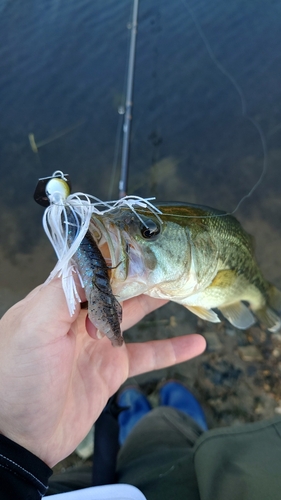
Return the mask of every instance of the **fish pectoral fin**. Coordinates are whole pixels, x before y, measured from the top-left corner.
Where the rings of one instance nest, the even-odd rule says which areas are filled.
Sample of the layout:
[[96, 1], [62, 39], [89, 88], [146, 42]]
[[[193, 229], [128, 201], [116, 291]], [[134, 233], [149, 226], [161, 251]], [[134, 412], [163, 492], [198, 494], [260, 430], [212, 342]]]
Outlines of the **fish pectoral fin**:
[[236, 302], [236, 303], [221, 307], [218, 308], [226, 319], [234, 326], [240, 329], [245, 329], [251, 326], [255, 323], [255, 319], [253, 315], [246, 305], [241, 302]]
[[281, 325], [281, 318], [271, 309], [270, 308], [265, 306], [264, 308], [254, 311], [255, 315], [257, 316], [261, 323], [263, 323], [270, 332], [276, 332], [280, 329]]
[[268, 292], [269, 298], [268, 302], [270, 307], [277, 311], [281, 311], [281, 292], [273, 285], [269, 283], [269, 288]]
[[193, 306], [182, 304], [189, 310], [194, 314], [203, 319], [211, 322], [216, 323], [220, 322], [220, 320], [217, 314], [212, 310], [211, 309], [209, 310], [205, 308], [198, 306]]

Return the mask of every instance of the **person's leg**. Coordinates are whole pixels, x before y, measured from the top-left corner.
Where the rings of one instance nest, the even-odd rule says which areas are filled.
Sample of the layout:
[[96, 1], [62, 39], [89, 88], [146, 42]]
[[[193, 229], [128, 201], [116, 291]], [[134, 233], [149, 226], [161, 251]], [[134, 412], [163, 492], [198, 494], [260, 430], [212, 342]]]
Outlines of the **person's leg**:
[[[118, 483], [123, 482], [137, 486], [151, 499], [155, 499], [188, 498], [194, 500], [199, 498], [194, 473], [192, 447], [203, 431], [201, 425], [204, 427], [204, 416], [202, 410], [192, 394], [180, 384], [176, 387], [167, 384], [167, 388], [163, 387], [160, 391], [160, 404], [168, 405], [150, 411], [151, 407], [149, 403], [140, 391], [133, 389], [124, 390], [120, 399], [122, 406], [127, 408], [118, 417], [120, 428], [121, 443], [125, 440], [118, 457], [117, 476]], [[92, 472], [90, 466], [81, 466], [53, 477], [50, 482], [50, 488], [48, 495], [87, 487], [92, 485]], [[189, 411], [199, 421], [200, 425], [188, 415]], [[180, 406], [180, 411], [174, 408], [168, 407], [170, 405]]]
[[167, 406], [161, 406], [153, 410], [146, 415], [137, 423], [128, 436], [119, 452], [117, 466], [118, 481], [134, 485], [140, 489], [149, 500], [168, 500], [172, 498], [181, 499], [199, 500], [199, 495], [193, 463], [193, 446], [203, 431], [202, 427], [192, 418], [188, 414], [189, 407], [194, 417], [198, 417], [201, 425], [203, 416], [203, 424], [205, 428], [205, 422], [202, 410], [192, 394], [180, 384], [176, 386], [164, 387], [160, 390], [160, 404], [173, 404], [182, 406], [180, 410]]
[[229, 428], [216, 429], [207, 432], [197, 441], [194, 451], [194, 458], [195, 470], [198, 481], [201, 500], [276, 500], [281, 498], [281, 416], [271, 420]]

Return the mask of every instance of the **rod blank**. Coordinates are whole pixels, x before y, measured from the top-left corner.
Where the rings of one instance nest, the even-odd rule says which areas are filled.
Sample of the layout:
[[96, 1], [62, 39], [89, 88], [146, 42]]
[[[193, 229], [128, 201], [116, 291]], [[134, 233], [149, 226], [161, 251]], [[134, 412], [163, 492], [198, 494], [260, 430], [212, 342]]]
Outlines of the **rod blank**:
[[139, 0], [134, 0], [134, 4], [132, 20], [131, 31], [130, 49], [127, 80], [127, 86], [123, 132], [122, 156], [121, 169], [121, 175], [119, 183], [119, 198], [121, 198], [127, 194], [128, 180], [129, 151], [130, 143], [130, 137], [132, 117], [132, 108], [133, 104], [132, 100], [134, 77], [135, 55], [136, 47], [137, 27], [138, 9]]

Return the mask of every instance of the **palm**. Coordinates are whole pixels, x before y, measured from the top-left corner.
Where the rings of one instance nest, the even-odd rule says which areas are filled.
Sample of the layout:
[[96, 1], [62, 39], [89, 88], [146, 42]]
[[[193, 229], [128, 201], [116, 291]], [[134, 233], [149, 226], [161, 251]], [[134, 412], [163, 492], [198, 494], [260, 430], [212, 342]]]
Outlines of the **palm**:
[[[56, 343], [55, 354], [52, 344], [49, 353], [51, 366], [49, 366], [54, 382], [48, 396], [49, 402], [45, 402], [52, 410], [52, 419], [50, 413], [42, 418], [47, 421], [41, 423], [41, 429], [50, 430], [45, 438], [49, 444], [48, 454], [56, 462], [73, 451], [91, 427], [103, 409], [111, 395], [115, 393], [128, 376], [129, 364], [128, 350], [125, 345], [120, 348], [113, 348], [107, 338], [100, 340], [91, 339], [87, 333], [80, 330], [78, 334], [73, 334], [73, 328], [71, 333], [61, 341], [61, 347]], [[59, 406], [54, 406], [54, 398], [59, 402]], [[47, 456], [44, 461], [49, 462], [50, 460]], [[55, 449], [57, 457], [53, 457]]]
[[[2, 372], [0, 379], [0, 399], [5, 402], [5, 407], [0, 414], [0, 432], [26, 447], [51, 466], [72, 452], [88, 431], [101, 412], [110, 396], [115, 393], [123, 382], [130, 376], [171, 365], [191, 358], [203, 351], [206, 344], [201, 336], [195, 335], [138, 344], [125, 344], [121, 347], [113, 347], [108, 339], [96, 340], [96, 328], [86, 320], [86, 311], [77, 311], [74, 318], [69, 317], [60, 281], [56, 280], [43, 288], [37, 289], [8, 312], [1, 321], [0, 340], [0, 365]], [[122, 324], [124, 330], [130, 327], [146, 314], [164, 302], [141, 296], [124, 303], [123, 310], [124, 320]]]

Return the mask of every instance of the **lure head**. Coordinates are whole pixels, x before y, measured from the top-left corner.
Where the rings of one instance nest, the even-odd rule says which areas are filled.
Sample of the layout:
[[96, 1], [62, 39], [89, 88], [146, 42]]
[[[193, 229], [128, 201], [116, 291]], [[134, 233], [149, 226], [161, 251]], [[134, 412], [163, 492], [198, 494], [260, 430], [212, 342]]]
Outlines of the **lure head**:
[[68, 174], [64, 174], [60, 171], [55, 171], [52, 176], [44, 178], [39, 179], [34, 194], [34, 200], [42, 206], [47, 207], [52, 203], [55, 203], [62, 199], [66, 199], [70, 195], [71, 189], [71, 185]]
[[66, 199], [70, 194], [70, 189], [69, 185], [65, 179], [58, 177], [52, 177], [54, 178], [50, 179], [46, 186], [46, 194], [51, 203], [55, 203], [60, 201], [61, 199], [66, 200]]

